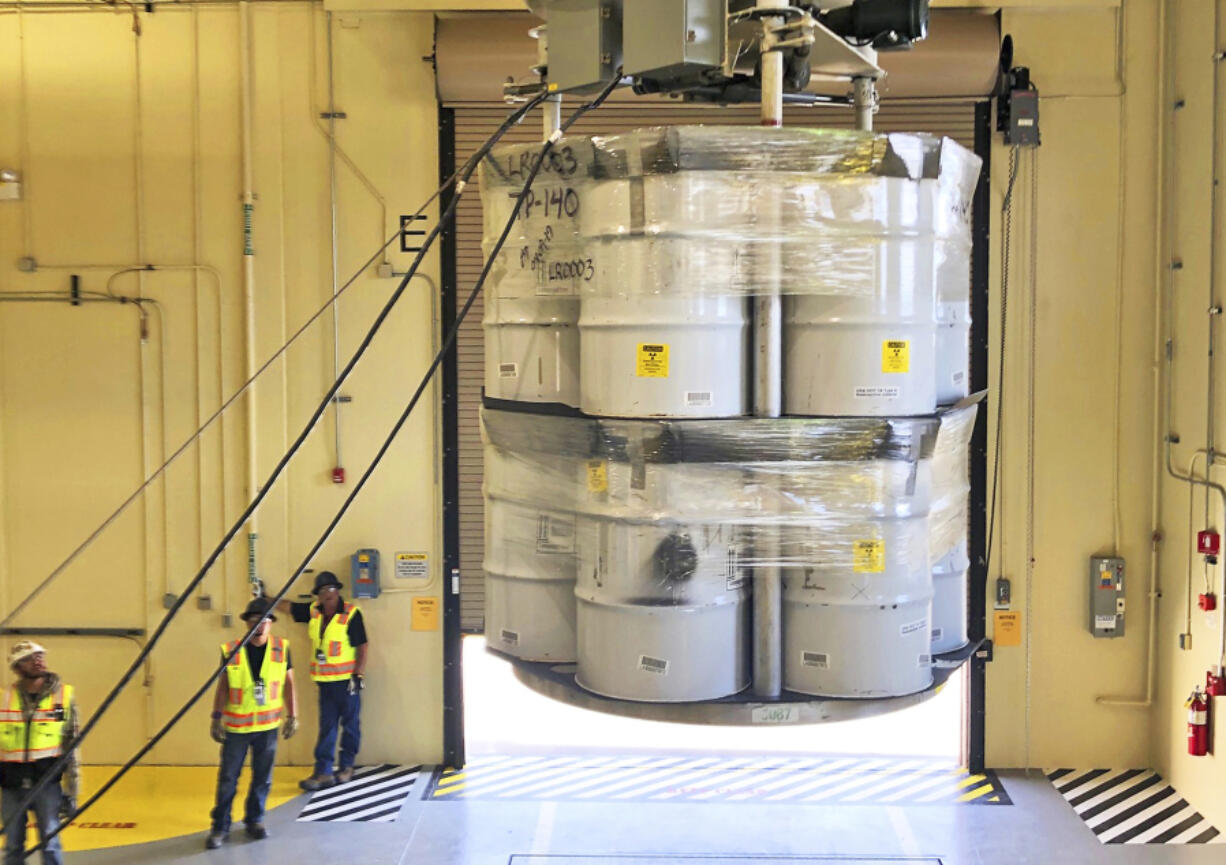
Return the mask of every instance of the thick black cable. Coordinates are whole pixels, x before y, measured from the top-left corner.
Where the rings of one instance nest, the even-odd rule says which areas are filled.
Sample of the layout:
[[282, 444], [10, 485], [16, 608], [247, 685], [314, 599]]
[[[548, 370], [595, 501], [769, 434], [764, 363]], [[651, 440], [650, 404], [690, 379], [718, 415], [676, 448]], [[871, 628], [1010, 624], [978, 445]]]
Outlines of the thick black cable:
[[[123, 691], [159, 641], [171, 622], [220, 556], [267, 495], [290, 461], [300, 448], [328, 407], [339, 389], [365, 353], [404, 292], [433, 243], [442, 230], [454, 217], [458, 203], [466, 185], [482, 159], [497, 140], [492, 137], [465, 166], [461, 177], [457, 180], [455, 193], [438, 221], [429, 233], [407, 272], [380, 312], [355, 351], [312, 414], [297, 437], [262, 484], [255, 496], [177, 599], [123, 676], [104, 699], [81, 731], [69, 750], [60, 756], [24, 798], [11, 821], [22, 820], [37, 796], [55, 778], [59, 778], [72, 753], [89, 734]], [[543, 91], [514, 113], [521, 118], [547, 96]], [[246, 644], [254, 632], [252, 627], [235, 648], [235, 653]], [[4, 831], [10, 831], [10, 826], [6, 823]], [[510, 126], [504, 123], [503, 132]]]
[[1002, 425], [1005, 387], [1004, 383], [1006, 351], [1008, 294], [1012, 256], [1011, 256], [1013, 193], [1017, 175], [1019, 146], [1015, 145], [1010, 149], [1009, 175], [1006, 192], [1002, 202], [1003, 236], [1000, 329], [999, 366], [997, 390], [994, 396], [996, 405], [996, 435], [994, 445], [992, 489], [987, 544], [985, 551], [984, 571], [985, 577], [990, 577], [990, 564], [992, 555], [997, 513], [997, 500], [1003, 432]]
[[[334, 306], [339, 299], [402, 233], [398, 231], [389, 237], [343, 285], [278, 349], [192, 434], [151, 474], [21, 601], [0, 620], [0, 627], [7, 626], [38, 596], [71, 565], [73, 561], [112, 524], [215, 422], [327, 311]], [[539, 103], [540, 99], [529, 102], [511, 114], [486, 144], [476, 152], [464, 166], [455, 172], [419, 207], [414, 216], [421, 215], [460, 175], [471, 164], [477, 164], [511, 127], [519, 123], [528, 112]], [[141, 303], [150, 300], [131, 298], [128, 302]]]
[[[326, 528], [288, 580], [271, 600], [272, 606], [281, 601], [330, 537], [379, 465], [418, 403], [436, 372], [457, 339], [460, 327], [476, 300], [519, 215], [526, 193], [531, 187], [558, 138], [582, 116], [604, 102], [620, 82], [620, 72], [594, 99], [578, 108], [544, 144], [498, 240], [489, 255], [478, 279], [410, 400], [364, 472]], [[69, 822], [95, 803], [172, 729], [213, 686], [230, 661], [247, 642], [259, 626], [257, 621], [198, 690], [153, 737], [94, 794], [69, 817], [35, 847], [25, 852], [26, 857], [44, 848], [47, 842], [65, 828]], [[453, 213], [458, 194], [447, 211]]]

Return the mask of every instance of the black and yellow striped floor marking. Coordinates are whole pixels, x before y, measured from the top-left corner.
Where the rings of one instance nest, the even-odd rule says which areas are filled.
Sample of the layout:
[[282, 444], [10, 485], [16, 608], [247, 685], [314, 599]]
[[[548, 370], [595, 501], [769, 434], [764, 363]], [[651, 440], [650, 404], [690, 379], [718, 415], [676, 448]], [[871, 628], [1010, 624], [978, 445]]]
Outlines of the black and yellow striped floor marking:
[[1011, 800], [994, 772], [972, 773], [951, 763], [922, 759], [843, 757], [782, 758], [706, 756], [552, 756], [479, 756], [461, 770], [436, 769], [423, 798], [433, 801], [480, 800], [517, 801], [593, 801], [713, 803], [742, 802], [845, 805], [1012, 805]]

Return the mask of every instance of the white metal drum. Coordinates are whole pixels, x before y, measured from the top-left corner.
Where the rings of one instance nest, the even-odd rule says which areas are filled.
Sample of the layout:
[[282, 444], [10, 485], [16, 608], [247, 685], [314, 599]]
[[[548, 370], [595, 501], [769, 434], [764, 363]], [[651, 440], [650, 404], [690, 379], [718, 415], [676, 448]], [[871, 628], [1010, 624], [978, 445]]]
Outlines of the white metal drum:
[[[687, 242], [657, 236], [669, 232], [689, 232], [694, 242], [700, 242], [705, 223], [678, 223], [678, 217], [705, 214], [718, 225], [719, 220], [706, 211], [679, 213], [675, 176], [603, 181], [587, 190], [581, 222], [587, 253], [594, 263], [595, 278], [581, 287], [581, 407], [586, 414], [620, 417], [728, 417], [746, 414], [747, 302], [743, 294], [729, 294], [718, 289], [727, 280], [727, 262], [706, 261], [688, 254]], [[721, 198], [709, 195], [700, 199], [713, 205]], [[718, 184], [707, 183], [703, 188], [719, 190]], [[700, 182], [693, 178], [686, 188]]]
[[969, 559], [964, 541], [956, 549], [936, 562], [933, 567], [933, 573], [932, 652], [936, 654], [954, 651], [967, 645], [969, 641], [967, 629]]
[[[805, 567], [784, 569], [783, 648], [784, 688], [812, 695], [863, 698], [899, 696], [923, 690], [932, 682], [930, 641], [932, 593], [931, 572], [927, 563], [927, 518], [919, 516], [895, 520], [850, 521], [838, 529], [800, 530], [821, 536], [810, 541], [819, 549], [839, 554]], [[795, 536], [801, 545], [811, 542], [802, 534]], [[784, 535], [784, 548], [788, 547], [791, 533]]]
[[486, 525], [485, 530], [485, 628], [489, 646], [517, 657], [539, 661], [572, 661], [576, 659], [576, 622], [574, 589], [576, 576], [575, 497], [574, 479], [579, 470], [578, 461], [559, 457], [546, 463], [489, 446], [485, 450]]
[[[559, 403], [574, 407], [579, 405], [579, 285], [592, 276], [591, 264], [584, 259], [577, 226], [582, 193], [591, 164], [589, 139], [564, 139], [572, 158], [556, 161], [539, 175], [524, 201], [505, 246], [495, 260], [487, 283], [484, 321], [486, 394], [493, 398], [534, 402]], [[538, 148], [515, 145], [496, 149], [482, 169], [484, 229], [483, 251], [487, 256], [511, 215], [525, 178], [524, 167]]]

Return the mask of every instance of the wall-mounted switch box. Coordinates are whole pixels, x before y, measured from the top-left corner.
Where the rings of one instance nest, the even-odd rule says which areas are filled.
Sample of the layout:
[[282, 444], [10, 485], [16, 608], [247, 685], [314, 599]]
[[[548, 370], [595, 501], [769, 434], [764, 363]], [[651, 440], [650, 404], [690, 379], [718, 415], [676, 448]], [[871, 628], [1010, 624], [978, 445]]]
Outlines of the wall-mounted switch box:
[[0, 200], [20, 200], [22, 191], [21, 177], [20, 172], [13, 169], [0, 168]]
[[1124, 598], [1125, 582], [1125, 564], [1123, 558], [1093, 556], [1090, 560], [1090, 631], [1095, 638], [1112, 638], [1123, 637], [1125, 633], [1125, 602]]

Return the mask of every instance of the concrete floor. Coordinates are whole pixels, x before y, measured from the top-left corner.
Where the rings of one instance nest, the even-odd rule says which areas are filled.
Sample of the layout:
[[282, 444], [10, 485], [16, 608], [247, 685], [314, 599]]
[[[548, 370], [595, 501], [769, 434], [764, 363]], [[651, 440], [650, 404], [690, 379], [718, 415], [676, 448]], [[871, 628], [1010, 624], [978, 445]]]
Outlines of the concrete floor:
[[[1092, 865], [1097, 862], [1118, 865], [1221, 865], [1223, 846], [1106, 846], [1099, 843], [1042, 775], [1003, 774], [1013, 806], [892, 806], [569, 802], [421, 801], [428, 777], [424, 774], [394, 824], [301, 824], [293, 821], [307, 799], [303, 796], [269, 813], [270, 840], [249, 843], [241, 836], [219, 851], [204, 851], [200, 835], [137, 846], [72, 854], [65, 859], [71, 865], [149, 865], [168, 862], [219, 865], [256, 865], [304, 862], [375, 865], [659, 865], [693, 858], [696, 865], [730, 865], [744, 855], [762, 865], [827, 856], [847, 860], [903, 857], [949, 865]], [[646, 858], [623, 859], [616, 854], [638, 854]]]

